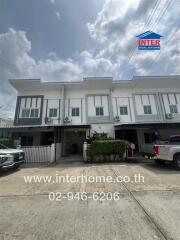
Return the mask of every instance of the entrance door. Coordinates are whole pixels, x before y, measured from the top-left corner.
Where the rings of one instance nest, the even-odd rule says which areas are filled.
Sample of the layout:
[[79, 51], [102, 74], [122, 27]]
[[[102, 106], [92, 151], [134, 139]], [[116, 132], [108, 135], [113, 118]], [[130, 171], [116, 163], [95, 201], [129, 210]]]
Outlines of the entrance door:
[[81, 154], [83, 151], [83, 144], [86, 139], [86, 131], [80, 130], [82, 131], [75, 131], [77, 130], [72, 131], [68, 131], [70, 130], [64, 132], [64, 140], [65, 150], [65, 154]]
[[138, 145], [137, 130], [135, 129], [128, 129], [124, 130], [116, 130], [115, 133], [115, 137], [118, 139], [123, 139], [129, 141], [127, 142], [131, 142], [135, 144], [136, 150], [137, 152], [139, 149]]
[[54, 132], [41, 132], [41, 145], [52, 145], [50, 144], [54, 143]]
[[33, 136], [21, 136], [21, 146], [33, 146]]

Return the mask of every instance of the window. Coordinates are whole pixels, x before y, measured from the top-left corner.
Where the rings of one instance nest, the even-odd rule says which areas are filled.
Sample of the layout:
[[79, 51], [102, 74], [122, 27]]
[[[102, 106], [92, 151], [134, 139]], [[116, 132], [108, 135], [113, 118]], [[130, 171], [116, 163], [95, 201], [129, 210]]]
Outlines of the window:
[[57, 117], [57, 109], [56, 108], [53, 108], [49, 109], [49, 117]]
[[128, 110], [127, 106], [121, 106], [120, 109], [120, 115], [128, 115]]
[[104, 112], [103, 107], [96, 107], [96, 116], [103, 116], [104, 114]]
[[75, 117], [79, 116], [80, 115], [79, 110], [79, 108], [72, 108], [72, 116]]
[[23, 109], [22, 112], [22, 118], [38, 118], [39, 116], [39, 109]]
[[39, 116], [39, 109], [31, 109], [30, 116], [30, 118], [38, 118]]
[[170, 113], [178, 113], [177, 106], [175, 105], [169, 105], [170, 111]]
[[146, 105], [145, 107], [144, 105], [144, 114], [152, 114], [151, 106], [150, 105]]
[[30, 114], [30, 109], [23, 109], [22, 112], [22, 118], [29, 118]]

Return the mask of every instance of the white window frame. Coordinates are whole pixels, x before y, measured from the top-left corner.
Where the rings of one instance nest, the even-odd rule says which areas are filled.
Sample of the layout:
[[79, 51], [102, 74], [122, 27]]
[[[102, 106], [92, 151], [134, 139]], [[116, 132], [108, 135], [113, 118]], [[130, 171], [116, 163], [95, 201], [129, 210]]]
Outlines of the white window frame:
[[[101, 117], [104, 116], [104, 107], [102, 106], [97, 106], [95, 107], [96, 115], [97, 117]], [[98, 114], [97, 116], [97, 111], [98, 107], [100, 110], [101, 108], [103, 112], [102, 116], [101, 114]], [[98, 112], [100, 113], [100, 111]]]
[[[174, 114], [178, 114], [178, 111], [177, 104], [169, 104], [169, 107], [170, 113]], [[176, 112], [170, 110], [175, 107], [176, 108]], [[172, 108], [171, 109], [171, 107], [172, 107]]]
[[[30, 108], [23, 108], [21, 114], [21, 118], [30, 118], [30, 111], [31, 113]], [[28, 117], [25, 113], [25, 116], [23, 116], [23, 111], [29, 111]]]
[[[23, 108], [21, 114], [21, 118], [39, 118], [39, 111], [40, 113], [39, 108]], [[33, 111], [38, 110], [38, 116], [37, 117], [35, 116], [31, 117], [31, 111], [33, 110], [35, 110]], [[29, 116], [27, 116], [23, 117], [23, 111], [29, 111]]]
[[[152, 109], [151, 105], [143, 105], [144, 115], [152, 115]], [[145, 107], [150, 107], [151, 113], [145, 113]]]
[[[80, 117], [80, 108], [78, 107], [72, 107], [71, 109], [71, 116], [74, 117]], [[76, 110], [78, 109], [78, 111], [79, 115], [76, 115], [77, 114]], [[72, 112], [73, 114], [73, 109], [75, 111], [75, 115], [73, 115]]]
[[[56, 108], [49, 108], [49, 118], [57, 118], [58, 116], [58, 109]], [[53, 113], [53, 116], [50, 116], [50, 112], [52, 109]], [[56, 116], [54, 116], [54, 112], [56, 109]]]
[[[128, 106], [126, 105], [122, 106], [119, 106], [120, 115], [124, 116], [128, 116]], [[124, 113], [124, 109], [123, 112], [123, 114], [121, 114], [121, 108], [124, 108], [122, 109], [126, 108], [127, 110], [127, 114]]]

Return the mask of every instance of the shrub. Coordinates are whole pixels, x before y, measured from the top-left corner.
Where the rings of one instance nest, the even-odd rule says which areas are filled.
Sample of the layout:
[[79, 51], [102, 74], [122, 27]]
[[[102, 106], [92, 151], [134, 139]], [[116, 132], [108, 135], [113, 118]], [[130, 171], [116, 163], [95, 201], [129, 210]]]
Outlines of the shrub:
[[97, 140], [113, 140], [113, 138], [107, 136], [107, 133], [102, 132], [104, 133], [100, 133], [94, 132], [92, 137], [88, 137], [86, 140], [87, 143], [90, 144], [94, 141]]
[[87, 150], [87, 155], [89, 160], [92, 161], [102, 161], [100, 162], [113, 161], [120, 160], [122, 159], [125, 152], [126, 145], [125, 141], [121, 140], [94, 140], [89, 146]]
[[0, 138], [0, 144], [6, 145], [5, 146], [10, 148], [13, 147], [13, 140], [6, 138]]

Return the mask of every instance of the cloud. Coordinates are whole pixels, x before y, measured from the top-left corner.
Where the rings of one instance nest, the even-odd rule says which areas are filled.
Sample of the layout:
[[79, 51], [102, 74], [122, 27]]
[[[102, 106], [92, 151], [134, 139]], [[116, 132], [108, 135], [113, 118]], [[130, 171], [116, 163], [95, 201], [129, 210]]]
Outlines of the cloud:
[[36, 61], [31, 55], [31, 42], [27, 39], [25, 31], [16, 31], [13, 29], [9, 29], [7, 33], [0, 34], [0, 60], [1, 64], [0, 67], [1, 77], [1, 81], [7, 82], [7, 79], [12, 78], [40, 78], [47, 81], [57, 81], [55, 80], [64, 81], [72, 81], [77, 80], [78, 75], [80, 78], [81, 70], [78, 64], [71, 59], [64, 61], [59, 58], [55, 53], [50, 53], [47, 59]]
[[97, 57], [92, 55], [91, 53], [87, 51], [83, 51], [80, 55], [80, 64], [82, 68], [85, 75], [88, 76], [112, 76], [114, 67], [113, 66], [111, 62], [111, 61], [106, 58]]
[[[31, 55], [31, 42], [27, 38], [25, 31], [17, 31], [11, 28], [5, 33], [1, 33], [0, 36], [0, 81], [1, 86], [0, 91], [0, 98], [1, 106], [6, 105], [9, 98], [15, 96], [15, 91], [12, 91], [12, 88], [8, 82], [8, 79], [21, 78], [25, 79], [32, 78], [39, 78], [43, 81], [81, 81], [84, 76], [89, 76], [100, 75], [98, 76], [112, 75], [112, 71], [113, 67], [111, 61], [104, 58], [93, 57], [93, 55], [87, 51], [83, 51], [79, 56], [79, 57], [76, 61], [72, 59], [63, 60], [58, 57], [56, 53], [49, 53], [47, 59], [39, 60], [35, 60]], [[12, 101], [12, 109], [14, 106], [16, 101]], [[1, 115], [2, 113], [2, 107], [1, 109]]]
[[[141, 75], [154, 74], [162, 75], [165, 74], [179, 74], [180, 70], [180, 65], [173, 61], [180, 56], [178, 51], [180, 43], [177, 41], [179, 34], [177, 30], [180, 19], [180, 15], [178, 13], [178, 8], [175, 1], [163, 1], [156, 4], [157, 1], [137, 0], [128, 1], [124, 0], [119, 1], [111, 0], [107, 0], [102, 9], [98, 14], [96, 20], [92, 23], [87, 23], [87, 28], [92, 39], [96, 42], [98, 42], [101, 47], [97, 52], [96, 56], [110, 60], [113, 67], [116, 65], [113, 76], [116, 78], [132, 78], [132, 75], [143, 74]], [[137, 50], [135, 36], [150, 29], [155, 30], [164, 36], [161, 42], [161, 48], [160, 52], [155, 51], [151, 52], [141, 51]]]
[[15, 98], [15, 92], [12, 88], [8, 82], [8, 79], [21, 78], [40, 78], [44, 81], [80, 81], [83, 76], [81, 67], [76, 62], [71, 59], [64, 61], [57, 57], [55, 54], [51, 53], [47, 59], [38, 61], [31, 57], [31, 42], [27, 39], [25, 31], [16, 31], [11, 28], [5, 33], [0, 34], [0, 103], [1, 109], [0, 115], [4, 115], [6, 111], [2, 109], [2, 106], [6, 106], [8, 104], [8, 109], [14, 109], [15, 103], [14, 99], [10, 104], [8, 100], [14, 96]]
[[57, 17], [58, 20], [62, 19], [61, 18], [60, 12], [56, 11], [55, 12], [55, 13]]

